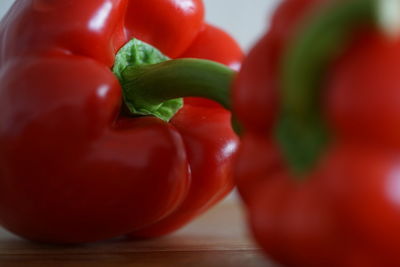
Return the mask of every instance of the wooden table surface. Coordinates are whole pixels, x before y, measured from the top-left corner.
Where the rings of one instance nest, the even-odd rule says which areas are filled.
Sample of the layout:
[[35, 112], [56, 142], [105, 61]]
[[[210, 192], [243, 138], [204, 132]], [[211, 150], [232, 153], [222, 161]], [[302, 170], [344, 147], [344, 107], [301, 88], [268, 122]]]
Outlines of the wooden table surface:
[[93, 266], [177, 266], [236, 266], [245, 267], [274, 266], [263, 257], [258, 247], [249, 239], [244, 222], [243, 213], [239, 205], [230, 201], [219, 205], [199, 218], [185, 228], [170, 236], [154, 240], [140, 241], [115, 240], [83, 246], [53, 246], [28, 242], [20, 239], [0, 229], [0, 267], [34, 266], [36, 267]]

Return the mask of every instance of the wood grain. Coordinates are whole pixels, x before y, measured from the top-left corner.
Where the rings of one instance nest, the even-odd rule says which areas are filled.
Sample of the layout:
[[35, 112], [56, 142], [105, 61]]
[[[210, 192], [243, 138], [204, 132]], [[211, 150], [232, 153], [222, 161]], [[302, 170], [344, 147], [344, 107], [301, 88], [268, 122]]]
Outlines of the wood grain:
[[77, 246], [55, 246], [33, 243], [23, 240], [0, 229], [0, 267], [20, 267], [31, 266], [35, 267], [72, 266], [156, 266], [219, 266], [243, 266], [247, 267], [274, 266], [263, 258], [261, 251], [249, 238], [244, 223], [244, 216], [239, 204], [230, 201], [221, 204], [201, 217], [185, 228], [170, 236], [154, 240], [136, 241], [117, 239], [94, 244]]

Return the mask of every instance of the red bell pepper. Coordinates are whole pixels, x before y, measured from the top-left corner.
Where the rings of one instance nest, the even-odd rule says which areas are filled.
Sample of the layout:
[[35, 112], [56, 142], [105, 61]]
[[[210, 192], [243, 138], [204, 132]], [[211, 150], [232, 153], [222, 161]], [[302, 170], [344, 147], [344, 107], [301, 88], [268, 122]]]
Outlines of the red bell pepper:
[[289, 266], [400, 266], [399, 250], [400, 246], [399, 136], [400, 112], [399, 106], [400, 46], [398, 12], [391, 15], [391, 11], [399, 10], [399, 1], [369, 0], [326, 1], [308, 0], [286, 0], [279, 6], [273, 18], [270, 30], [255, 47], [245, 61], [234, 85], [234, 109], [243, 127], [243, 135], [236, 171], [236, 180], [242, 196], [248, 208], [249, 221], [255, 238], [269, 256], [280, 263]]
[[[233, 155], [237, 147], [237, 138], [230, 126], [230, 113], [221, 107], [210, 106], [196, 97], [182, 107], [182, 100], [174, 98], [188, 96], [213, 98], [228, 107], [227, 93], [233, 72], [223, 65], [204, 60], [180, 59], [171, 61], [154, 47], [173, 58], [186, 56], [212, 59], [231, 66], [240, 64], [242, 53], [235, 41], [223, 32], [203, 23], [204, 9], [202, 0], [86, 0], [78, 3], [74, 1], [18, 0], [0, 23], [0, 166], [0, 224], [9, 230], [25, 238], [47, 242], [66, 243], [88, 242], [126, 235], [136, 238], [160, 236], [176, 230], [223, 198], [233, 187], [231, 165]], [[134, 37], [150, 44], [135, 40], [127, 42]], [[161, 116], [139, 116], [144, 114]]]

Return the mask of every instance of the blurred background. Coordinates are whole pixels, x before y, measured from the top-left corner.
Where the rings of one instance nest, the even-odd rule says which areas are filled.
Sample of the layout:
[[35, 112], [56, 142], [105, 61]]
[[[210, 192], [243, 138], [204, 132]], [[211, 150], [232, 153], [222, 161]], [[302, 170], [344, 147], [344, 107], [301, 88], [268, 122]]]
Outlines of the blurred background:
[[[206, 7], [207, 20], [212, 23], [223, 28], [234, 36], [240, 43], [243, 49], [248, 50], [251, 46], [264, 31], [267, 24], [269, 15], [273, 10], [276, 4], [280, 0], [204, 0]], [[4, 15], [15, 0], [0, 0], [0, 18]]]

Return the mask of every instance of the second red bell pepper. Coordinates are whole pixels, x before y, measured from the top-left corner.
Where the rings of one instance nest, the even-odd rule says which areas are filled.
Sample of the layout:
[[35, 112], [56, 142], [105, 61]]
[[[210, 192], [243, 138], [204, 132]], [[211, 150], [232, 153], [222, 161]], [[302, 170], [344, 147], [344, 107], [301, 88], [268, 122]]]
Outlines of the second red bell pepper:
[[234, 106], [238, 117], [244, 128], [236, 175], [239, 190], [247, 206], [250, 223], [255, 237], [269, 257], [287, 266], [399, 266], [400, 224], [399, 158], [400, 90], [400, 44], [398, 19], [398, 1], [368, 0], [327, 1], [307, 0], [286, 0], [277, 9], [269, 31], [248, 56], [235, 83]]

